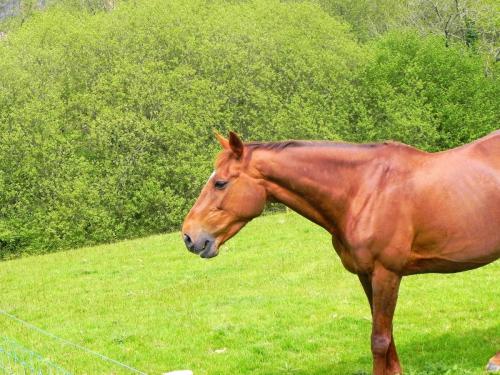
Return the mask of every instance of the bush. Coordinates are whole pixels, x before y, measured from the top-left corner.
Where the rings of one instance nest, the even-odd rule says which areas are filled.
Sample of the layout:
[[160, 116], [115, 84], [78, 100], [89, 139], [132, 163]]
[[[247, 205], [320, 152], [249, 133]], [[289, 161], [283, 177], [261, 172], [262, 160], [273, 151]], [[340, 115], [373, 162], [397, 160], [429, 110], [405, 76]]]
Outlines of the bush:
[[247, 140], [308, 139], [341, 139], [355, 141], [395, 139], [431, 150], [447, 148], [477, 138], [498, 126], [498, 75], [484, 76], [480, 57], [456, 45], [447, 49], [438, 37], [419, 38], [409, 33], [390, 33], [369, 44], [358, 44], [346, 26], [310, 2], [281, 2], [277, 0], [221, 1], [148, 0], [123, 3], [113, 11], [80, 11], [68, 2], [30, 15], [21, 26], [12, 29], [0, 43], [0, 258], [23, 253], [36, 253], [177, 229], [211, 171], [213, 158], [218, 149], [212, 133], [214, 128], [223, 133], [234, 129]]
[[216, 146], [211, 129], [239, 131], [245, 139], [338, 138], [337, 128], [349, 128], [350, 101], [355, 97], [352, 81], [359, 62], [363, 62], [363, 51], [352, 39], [346, 27], [325, 14], [318, 6], [304, 3], [284, 4], [277, 1], [230, 2], [180, 1], [135, 2], [124, 4], [114, 11], [91, 14], [56, 7], [33, 15], [0, 45], [0, 167], [2, 179], [0, 214], [3, 230], [0, 234], [0, 252], [40, 252], [176, 229], [209, 174]]
[[497, 74], [490, 78], [485, 76], [481, 57], [462, 46], [456, 45], [447, 48], [440, 37], [430, 36], [423, 39], [411, 31], [387, 34], [373, 44], [374, 56], [366, 66], [361, 81], [363, 101], [370, 119], [370, 125], [365, 130], [365, 136], [376, 139], [392, 138], [430, 150], [440, 150], [457, 146], [474, 140], [496, 129], [499, 120], [500, 104], [497, 99], [500, 94], [500, 87]]

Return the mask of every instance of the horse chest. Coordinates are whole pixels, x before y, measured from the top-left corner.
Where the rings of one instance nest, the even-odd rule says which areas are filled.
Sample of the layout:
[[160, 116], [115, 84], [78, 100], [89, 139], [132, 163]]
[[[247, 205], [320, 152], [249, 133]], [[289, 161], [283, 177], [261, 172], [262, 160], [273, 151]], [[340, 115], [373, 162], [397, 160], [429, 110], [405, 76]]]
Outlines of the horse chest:
[[369, 252], [361, 250], [356, 251], [343, 244], [337, 237], [333, 236], [332, 239], [332, 244], [335, 250], [339, 256], [344, 267], [346, 269], [350, 272], [356, 274], [367, 274], [371, 272], [373, 267], [373, 257]]

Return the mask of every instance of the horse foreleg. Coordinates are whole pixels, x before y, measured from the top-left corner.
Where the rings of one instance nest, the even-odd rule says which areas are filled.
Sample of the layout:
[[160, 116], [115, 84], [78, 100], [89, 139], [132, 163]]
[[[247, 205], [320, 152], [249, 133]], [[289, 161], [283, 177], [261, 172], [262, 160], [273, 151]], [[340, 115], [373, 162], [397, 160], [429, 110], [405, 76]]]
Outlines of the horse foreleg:
[[387, 374], [392, 375], [402, 375], [403, 373], [398, 356], [396, 350], [395, 342], [392, 333], [391, 334], [391, 343], [388, 350], [386, 365], [387, 367]]
[[372, 327], [371, 344], [373, 360], [373, 375], [395, 375], [401, 371], [398, 360], [392, 335], [392, 322], [397, 300], [398, 292], [401, 278], [402, 277], [380, 266], [375, 268], [371, 277], [372, 305]]
[[[391, 340], [386, 356], [386, 373], [390, 375], [402, 374], [403, 373], [397, 353], [395, 343], [391, 328]], [[372, 296], [373, 294], [371, 280], [369, 276], [363, 274], [358, 276], [369, 303], [371, 312], [373, 319], [373, 307]]]

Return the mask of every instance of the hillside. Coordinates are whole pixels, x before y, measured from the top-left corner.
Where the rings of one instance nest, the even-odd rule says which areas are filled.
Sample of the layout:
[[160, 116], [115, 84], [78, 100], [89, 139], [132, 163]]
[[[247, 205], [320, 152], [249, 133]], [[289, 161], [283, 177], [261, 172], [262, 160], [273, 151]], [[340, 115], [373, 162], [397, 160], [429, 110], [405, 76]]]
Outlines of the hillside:
[[[368, 305], [356, 277], [344, 270], [332, 248], [327, 233], [294, 214], [281, 214], [258, 218], [227, 244], [217, 258], [205, 261], [187, 252], [177, 233], [14, 260], [0, 263], [0, 308], [54, 334], [151, 374], [157, 374], [176, 369], [192, 369], [195, 374], [367, 374], [372, 367], [369, 340], [371, 326]], [[395, 332], [401, 357], [408, 375], [481, 375], [487, 360], [500, 346], [500, 327], [498, 323], [498, 280], [500, 262], [462, 274], [413, 276], [403, 280], [395, 322]], [[119, 374], [128, 372], [46, 337], [0, 315], [0, 336], [5, 335], [76, 374]]]

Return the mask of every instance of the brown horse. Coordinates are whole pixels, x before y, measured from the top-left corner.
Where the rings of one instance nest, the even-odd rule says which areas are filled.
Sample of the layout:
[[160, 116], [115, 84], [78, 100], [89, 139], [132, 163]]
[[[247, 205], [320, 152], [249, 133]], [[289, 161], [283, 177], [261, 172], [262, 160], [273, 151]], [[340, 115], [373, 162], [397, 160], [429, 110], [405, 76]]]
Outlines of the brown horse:
[[215, 170], [186, 218], [182, 228], [183, 238], [188, 250], [204, 258], [216, 257], [221, 245], [234, 235], [250, 220], [261, 214], [267, 201], [281, 202], [331, 232], [333, 245], [346, 269], [358, 276], [370, 304], [373, 322], [371, 340], [374, 375], [393, 375], [402, 373], [392, 332], [392, 321], [402, 276], [429, 272], [450, 273], [468, 270], [485, 265], [500, 258], [500, 130], [472, 143], [443, 152], [428, 153], [400, 143], [362, 144], [298, 141], [263, 143], [243, 143], [237, 135], [231, 132], [228, 140], [215, 134], [224, 150], [216, 157]]

